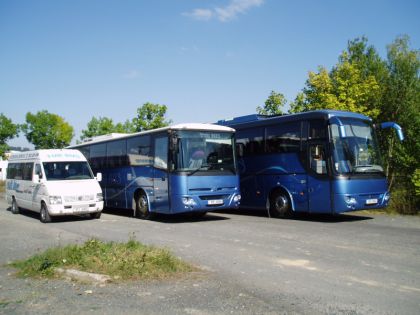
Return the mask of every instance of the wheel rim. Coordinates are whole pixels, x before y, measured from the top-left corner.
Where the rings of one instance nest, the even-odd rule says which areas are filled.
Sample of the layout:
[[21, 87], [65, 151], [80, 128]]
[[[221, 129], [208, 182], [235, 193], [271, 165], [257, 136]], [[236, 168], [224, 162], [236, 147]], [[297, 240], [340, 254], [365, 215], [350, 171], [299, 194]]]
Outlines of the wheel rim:
[[277, 196], [277, 197], [275, 200], [274, 204], [276, 211], [280, 212], [278, 213], [283, 213], [287, 212], [289, 205], [289, 203], [287, 197], [280, 195], [281, 196]]
[[143, 194], [141, 197], [140, 195], [139, 202], [139, 211], [143, 214], [147, 214], [148, 212], [148, 205], [146, 197]]

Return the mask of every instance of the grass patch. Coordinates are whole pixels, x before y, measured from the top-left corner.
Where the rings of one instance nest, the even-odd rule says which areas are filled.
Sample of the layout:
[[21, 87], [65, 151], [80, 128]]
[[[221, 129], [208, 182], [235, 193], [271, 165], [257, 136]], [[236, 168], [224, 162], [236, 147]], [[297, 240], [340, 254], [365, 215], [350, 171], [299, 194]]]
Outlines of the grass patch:
[[5, 192], [5, 181], [0, 180], [0, 192]]
[[33, 256], [28, 259], [11, 263], [10, 266], [19, 269], [17, 275], [23, 277], [56, 277], [55, 268], [59, 268], [76, 269], [82, 271], [109, 275], [115, 279], [127, 280], [148, 279], [163, 279], [180, 273], [194, 271], [194, 267], [188, 264], [171, 254], [169, 250], [150, 246], [144, 245], [135, 240], [130, 240], [126, 243], [118, 243], [110, 242], [106, 243], [96, 239], [91, 239], [80, 245], [68, 245], [64, 247], [56, 247], [49, 249], [42, 253]]

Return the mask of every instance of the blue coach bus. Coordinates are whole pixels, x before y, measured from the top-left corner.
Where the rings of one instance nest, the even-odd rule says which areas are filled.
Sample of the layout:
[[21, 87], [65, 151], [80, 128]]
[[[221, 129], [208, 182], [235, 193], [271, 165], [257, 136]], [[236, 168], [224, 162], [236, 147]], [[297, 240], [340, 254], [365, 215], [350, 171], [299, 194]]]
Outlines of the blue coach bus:
[[[295, 212], [328, 213], [336, 214], [354, 210], [383, 208], [388, 204], [390, 196], [375, 134], [375, 128], [371, 119], [363, 115], [349, 112], [322, 110], [296, 114], [276, 116], [250, 115], [219, 121], [219, 125], [229, 126], [236, 129], [236, 138], [242, 200], [241, 207], [267, 210], [273, 216], [286, 217]], [[383, 123], [380, 127], [385, 128], [393, 127], [402, 141], [403, 135], [400, 127], [394, 123]]]
[[172, 214], [189, 212], [198, 216], [203, 215], [209, 211], [230, 208], [238, 208], [241, 197], [239, 187], [239, 178], [236, 167], [234, 139], [234, 130], [227, 127], [208, 124], [180, 124], [148, 131], [131, 134], [113, 134], [94, 138], [89, 141], [71, 147], [81, 151], [86, 156], [94, 173], [101, 172], [103, 176], [101, 183], [106, 208], [108, 207], [132, 209], [136, 217], [148, 219], [157, 213]]

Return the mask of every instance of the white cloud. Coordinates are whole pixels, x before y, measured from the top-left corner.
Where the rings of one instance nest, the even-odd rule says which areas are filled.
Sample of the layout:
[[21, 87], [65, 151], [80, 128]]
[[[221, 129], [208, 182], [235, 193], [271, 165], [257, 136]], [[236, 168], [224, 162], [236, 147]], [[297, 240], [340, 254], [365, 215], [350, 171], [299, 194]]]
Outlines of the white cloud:
[[133, 69], [131, 70], [130, 70], [123, 75], [123, 78], [128, 79], [134, 79], [139, 78], [140, 74], [138, 70]]
[[213, 11], [209, 9], [194, 9], [193, 11], [188, 13], [188, 12], [183, 14], [186, 16], [188, 16], [193, 18], [197, 20], [200, 20], [205, 21], [210, 20], [213, 16]]
[[236, 18], [240, 14], [244, 14], [253, 7], [257, 7], [263, 4], [265, 0], [231, 0], [226, 6], [222, 7], [215, 7], [210, 9], [206, 9], [200, 8], [195, 9], [191, 12], [184, 13], [185, 16], [188, 16], [197, 20], [208, 21], [215, 18], [222, 22], [227, 22]]

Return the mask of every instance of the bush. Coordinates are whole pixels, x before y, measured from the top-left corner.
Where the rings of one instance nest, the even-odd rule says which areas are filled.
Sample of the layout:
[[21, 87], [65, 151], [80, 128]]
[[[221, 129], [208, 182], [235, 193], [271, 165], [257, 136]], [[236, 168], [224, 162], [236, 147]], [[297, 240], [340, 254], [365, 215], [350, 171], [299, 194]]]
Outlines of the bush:
[[391, 193], [391, 200], [386, 212], [395, 213], [409, 215], [415, 215], [419, 213], [419, 204], [420, 198], [412, 191], [403, 187], [396, 187]]

